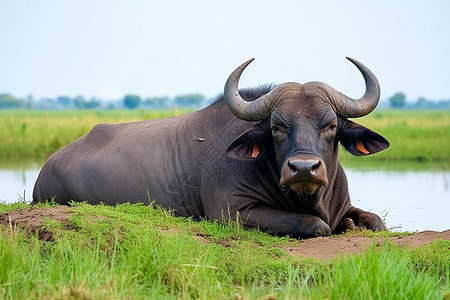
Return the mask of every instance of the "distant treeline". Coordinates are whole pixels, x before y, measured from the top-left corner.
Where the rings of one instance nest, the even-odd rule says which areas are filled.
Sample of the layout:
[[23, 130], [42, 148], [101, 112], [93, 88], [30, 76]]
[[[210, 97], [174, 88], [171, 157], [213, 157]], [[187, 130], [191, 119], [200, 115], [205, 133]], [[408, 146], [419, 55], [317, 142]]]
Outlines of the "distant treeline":
[[121, 99], [114, 101], [108, 101], [96, 98], [87, 99], [81, 95], [73, 98], [65, 96], [60, 96], [56, 98], [49, 98], [35, 99], [31, 96], [24, 98], [17, 98], [10, 94], [0, 94], [0, 109], [20, 109], [55, 110], [86, 109], [134, 109], [138, 108], [149, 109], [170, 109], [175, 107], [196, 109], [204, 106], [210, 103], [212, 99], [206, 99], [202, 94], [189, 94], [176, 96], [172, 98], [166, 96], [162, 97], [150, 97], [144, 99], [137, 95], [128, 94]]
[[[214, 99], [208, 99], [201, 94], [197, 93], [176, 96], [172, 98], [166, 96], [160, 97], [149, 97], [144, 99], [137, 95], [128, 94], [121, 99], [114, 101], [105, 101], [95, 98], [87, 99], [81, 95], [73, 98], [65, 96], [60, 96], [55, 99], [53, 98], [34, 99], [32, 95], [25, 98], [17, 98], [10, 94], [0, 94], [0, 109], [57, 110], [84, 109], [134, 109], [138, 108], [145, 109], [171, 109], [175, 107], [196, 109], [207, 105], [211, 103]], [[380, 102], [379, 108], [408, 109], [450, 109], [450, 99], [444, 100], [436, 101], [422, 97], [413, 102], [407, 102], [405, 94], [399, 91], [385, 101]]]
[[381, 108], [407, 109], [450, 109], [450, 99], [435, 101], [422, 97], [418, 98], [415, 102], [407, 102], [405, 94], [401, 92], [397, 92], [392, 96], [387, 99], [389, 100], [383, 103], [385, 105], [380, 105]]

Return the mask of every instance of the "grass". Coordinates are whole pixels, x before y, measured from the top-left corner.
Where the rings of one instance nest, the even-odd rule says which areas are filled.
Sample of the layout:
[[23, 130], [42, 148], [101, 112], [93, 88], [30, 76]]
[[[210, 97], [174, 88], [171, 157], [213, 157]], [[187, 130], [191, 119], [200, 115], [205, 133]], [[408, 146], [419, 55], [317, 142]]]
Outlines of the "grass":
[[10, 110], [0, 110], [0, 159], [6, 160], [10, 158], [31, 159], [43, 159], [48, 157], [53, 153], [88, 132], [95, 125], [99, 123], [115, 123], [167, 117], [179, 115], [188, 112], [185, 110], [181, 111], [177, 109], [161, 111], [127, 110], [119, 111], [115, 110], [83, 111], [78, 110], [68, 111], [38, 111]]
[[[10, 158], [31, 159], [44, 159], [59, 149], [86, 133], [97, 123], [106, 122], [116, 123], [173, 116], [188, 112], [175, 110], [163, 111], [126, 110], [120, 111], [113, 110], [93, 111], [5, 111], [0, 111], [0, 159], [6, 160]], [[341, 160], [345, 163], [351, 164], [352, 162], [365, 163], [384, 161], [407, 161], [432, 162], [446, 166], [450, 165], [450, 110], [421, 111], [393, 110], [382, 110], [374, 112], [368, 116], [354, 120], [385, 136], [392, 143], [390, 148], [378, 154], [362, 158], [355, 158], [345, 151], [341, 151]]]
[[[415, 266], [413, 261], [414, 253], [409, 253], [409, 250], [399, 248], [388, 243], [386, 243], [379, 252], [373, 247], [359, 256], [352, 256], [344, 259], [331, 266], [326, 272], [324, 278], [320, 277], [317, 286], [319, 293], [318, 299], [322, 299], [326, 298], [333, 299], [438, 299], [439, 297], [432, 290], [439, 290], [442, 283], [448, 287], [448, 276], [445, 283], [441, 282], [439, 273], [432, 273], [422, 267]], [[448, 264], [448, 256], [446, 260]]]
[[[449, 241], [439, 240], [430, 245], [413, 250], [397, 246], [388, 241], [377, 250], [374, 245], [360, 255], [349, 255], [327, 261], [292, 257], [279, 248], [295, 242], [287, 238], [278, 238], [253, 230], [242, 230], [238, 224], [219, 225], [209, 222], [195, 222], [187, 218], [176, 218], [166, 211], [140, 205], [121, 204], [115, 207], [100, 205], [77, 204], [72, 208], [74, 213], [65, 224], [48, 220], [44, 226], [53, 233], [55, 240], [47, 243], [21, 230], [12, 230], [7, 226], [0, 226], [0, 299], [214, 299], [448, 299], [450, 270]], [[18, 208], [19, 204], [0, 204], [0, 212]]]

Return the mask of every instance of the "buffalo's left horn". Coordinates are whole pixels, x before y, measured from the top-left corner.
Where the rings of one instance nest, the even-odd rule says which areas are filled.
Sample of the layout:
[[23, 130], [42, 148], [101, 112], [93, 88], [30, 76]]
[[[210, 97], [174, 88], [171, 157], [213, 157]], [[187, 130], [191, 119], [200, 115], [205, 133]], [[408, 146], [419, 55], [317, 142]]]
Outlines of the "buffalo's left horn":
[[380, 99], [380, 86], [376, 77], [365, 65], [353, 58], [347, 57], [360, 71], [364, 79], [366, 87], [365, 94], [359, 99], [353, 99], [337, 91], [327, 84], [319, 82], [310, 82], [304, 85], [315, 89], [319, 89], [324, 93], [323, 97], [327, 99], [334, 109], [337, 114], [343, 117], [361, 117], [367, 115], [375, 109]]
[[251, 102], [244, 101], [238, 91], [238, 85], [240, 77], [243, 71], [254, 59], [254, 57], [245, 62], [235, 69], [227, 79], [224, 89], [224, 99], [231, 112], [237, 117], [243, 120], [252, 121], [256, 121], [265, 119], [270, 115], [273, 105], [273, 97], [270, 96], [270, 92]]

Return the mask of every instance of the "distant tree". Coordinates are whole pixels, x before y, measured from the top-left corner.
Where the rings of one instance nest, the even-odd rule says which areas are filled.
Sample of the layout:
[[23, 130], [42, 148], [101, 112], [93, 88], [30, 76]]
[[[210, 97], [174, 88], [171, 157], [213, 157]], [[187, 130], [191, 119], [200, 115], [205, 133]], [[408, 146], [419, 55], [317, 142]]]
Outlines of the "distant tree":
[[110, 110], [112, 110], [116, 108], [114, 104], [113, 103], [109, 103], [105, 108], [105, 109]]
[[86, 100], [85, 99], [83, 96], [78, 96], [74, 98], [74, 104], [76, 108], [80, 109], [84, 109], [85, 107]]
[[406, 95], [405, 94], [401, 92], [398, 92], [389, 98], [390, 104], [393, 108], [401, 108], [405, 106]]
[[69, 106], [71, 103], [71, 98], [66, 96], [59, 96], [57, 99], [57, 103], [62, 106], [65, 107]]
[[437, 107], [440, 109], [450, 109], [450, 99], [448, 100], [441, 100], [437, 103]]
[[150, 97], [146, 99], [144, 103], [152, 108], [162, 108], [167, 107], [170, 100], [169, 97], [165, 96], [163, 97]]
[[417, 108], [421, 109], [422, 108], [426, 108], [428, 100], [426, 98], [422, 97], [418, 98], [414, 106]]
[[101, 102], [99, 102], [101, 101], [94, 98], [92, 98], [92, 99], [86, 102], [85, 107], [87, 109], [92, 109], [100, 107]]
[[55, 109], [56, 107], [56, 100], [51, 98], [43, 98], [39, 100], [37, 104], [38, 108], [43, 109]]
[[124, 98], [124, 105], [126, 108], [133, 109], [139, 106], [141, 102], [141, 100], [140, 96], [134, 95], [126, 95]]
[[198, 94], [191, 94], [176, 96], [174, 100], [175, 104], [179, 106], [190, 107], [197, 107], [201, 105], [201, 104], [204, 100], [204, 96], [200, 94], [196, 93]]
[[81, 109], [91, 109], [96, 108], [100, 106], [100, 101], [95, 99], [87, 100], [82, 96], [77, 96], [73, 101], [76, 108]]
[[0, 94], [0, 109], [9, 108], [19, 108], [21, 105], [21, 101], [18, 99], [9, 94]]
[[36, 105], [34, 98], [32, 94], [29, 94], [26, 99], [24, 104], [24, 108], [27, 109], [31, 109], [35, 108], [35, 103]]

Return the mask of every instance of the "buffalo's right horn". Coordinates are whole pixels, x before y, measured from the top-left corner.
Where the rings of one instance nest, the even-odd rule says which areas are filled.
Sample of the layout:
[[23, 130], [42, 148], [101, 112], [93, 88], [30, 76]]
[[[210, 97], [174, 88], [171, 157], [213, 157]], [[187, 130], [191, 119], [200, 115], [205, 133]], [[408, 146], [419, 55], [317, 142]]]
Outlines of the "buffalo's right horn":
[[270, 92], [251, 102], [247, 102], [239, 95], [238, 88], [238, 83], [243, 70], [255, 59], [253, 58], [245, 62], [235, 69], [227, 79], [224, 89], [224, 99], [231, 112], [237, 117], [243, 120], [252, 121], [258, 121], [267, 118], [270, 114], [275, 100], [270, 96]]

